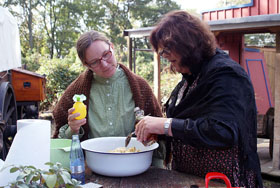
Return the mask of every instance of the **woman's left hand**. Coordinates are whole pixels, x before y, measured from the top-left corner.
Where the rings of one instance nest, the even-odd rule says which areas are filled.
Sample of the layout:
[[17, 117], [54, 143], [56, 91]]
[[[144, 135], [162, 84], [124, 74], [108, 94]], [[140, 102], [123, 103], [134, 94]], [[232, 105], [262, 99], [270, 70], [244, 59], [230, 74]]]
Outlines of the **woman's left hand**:
[[141, 142], [149, 141], [149, 140], [153, 134], [164, 134], [164, 123], [167, 119], [168, 118], [154, 117], [150, 116], [146, 116], [136, 124], [135, 132], [137, 136], [137, 140]]

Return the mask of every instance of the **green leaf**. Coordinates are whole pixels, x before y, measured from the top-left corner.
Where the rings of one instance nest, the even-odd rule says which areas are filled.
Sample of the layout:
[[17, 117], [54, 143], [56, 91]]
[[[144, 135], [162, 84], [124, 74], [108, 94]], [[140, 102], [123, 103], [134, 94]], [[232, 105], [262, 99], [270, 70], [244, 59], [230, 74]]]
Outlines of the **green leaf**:
[[61, 174], [61, 176], [65, 184], [71, 183], [71, 177], [70, 173], [69, 173], [66, 171], [62, 171]]
[[60, 168], [62, 167], [62, 164], [58, 162], [57, 161], [55, 165]]
[[45, 163], [45, 165], [51, 166], [55, 165], [54, 164], [50, 162], [46, 162], [48, 163]]
[[77, 186], [75, 185], [80, 185], [81, 183], [82, 182], [75, 179], [72, 179], [72, 183], [70, 184]]
[[27, 166], [27, 168], [36, 170], [36, 168], [35, 167], [30, 165], [31, 166]]
[[26, 173], [24, 174], [29, 174], [33, 172], [33, 169], [25, 168], [24, 172]]
[[46, 181], [46, 185], [47, 183], [48, 188], [53, 188], [55, 186], [57, 179], [57, 178], [56, 174], [50, 174], [52, 175], [48, 175], [46, 179], [45, 178]]
[[25, 180], [27, 184], [29, 184], [33, 178], [34, 177], [34, 173], [29, 173], [31, 174], [27, 175], [26, 180]]
[[26, 176], [26, 175], [21, 173], [21, 174], [18, 175], [16, 179], [18, 181], [23, 180]]
[[38, 174], [38, 175], [33, 177], [32, 181], [36, 182], [36, 181], [40, 180], [40, 174]]
[[19, 170], [19, 168], [18, 167], [14, 167], [10, 169], [10, 173], [13, 173]]

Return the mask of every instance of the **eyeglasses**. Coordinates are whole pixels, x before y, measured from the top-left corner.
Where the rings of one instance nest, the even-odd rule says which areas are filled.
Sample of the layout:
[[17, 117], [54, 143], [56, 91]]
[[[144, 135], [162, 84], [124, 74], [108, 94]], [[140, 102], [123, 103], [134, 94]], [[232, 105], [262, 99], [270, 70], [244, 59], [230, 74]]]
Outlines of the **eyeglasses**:
[[164, 48], [158, 51], [158, 53], [160, 56], [164, 56], [162, 55], [164, 54], [168, 56], [171, 54], [171, 50], [167, 47], [164, 47]]
[[96, 60], [91, 63], [90, 64], [86, 63], [89, 67], [94, 68], [98, 67], [100, 65], [101, 61], [102, 60], [106, 61], [110, 59], [112, 55], [111, 47], [109, 44], [109, 50], [104, 52], [102, 56]]

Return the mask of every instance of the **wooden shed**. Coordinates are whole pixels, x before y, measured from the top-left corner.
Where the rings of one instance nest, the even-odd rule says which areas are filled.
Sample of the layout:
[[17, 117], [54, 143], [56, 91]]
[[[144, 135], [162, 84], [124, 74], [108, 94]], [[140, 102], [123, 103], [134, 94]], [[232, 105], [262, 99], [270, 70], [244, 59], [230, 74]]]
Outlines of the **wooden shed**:
[[259, 33], [276, 33], [276, 54], [274, 60], [275, 81], [280, 79], [280, 4], [279, 0], [251, 0], [251, 2], [247, 4], [234, 7], [206, 11], [202, 13], [202, 19], [207, 21], [215, 35], [219, 45], [223, 50], [227, 50], [232, 58], [243, 66], [250, 76], [250, 70], [256, 71], [251, 74], [251, 79], [253, 83], [255, 91], [257, 104], [261, 113], [264, 113], [267, 108], [266, 104], [275, 108], [274, 116], [273, 157], [273, 168], [279, 170], [280, 166], [280, 82], [274, 82], [273, 91], [274, 89], [274, 99], [270, 96], [272, 95], [267, 78], [266, 68], [264, 62], [264, 57], [260, 57], [259, 53], [255, 53], [251, 52], [251, 55], [246, 49], [244, 43], [244, 34]]
[[[276, 34], [276, 48], [275, 59], [273, 57], [275, 70], [274, 69], [275, 80], [280, 80], [280, 5], [279, 0], [251, 0], [249, 4], [227, 7], [227, 8], [211, 10], [202, 12], [202, 19], [208, 23], [212, 32], [215, 34], [218, 44], [221, 49], [226, 50], [233, 59], [244, 67], [248, 71], [256, 65], [258, 66], [263, 64], [263, 58], [252, 58], [252, 56], [248, 56], [248, 51], [246, 51], [244, 43], [244, 34], [263, 33], [272, 33]], [[268, 89], [264, 92], [264, 95], [270, 96], [270, 105], [275, 107], [274, 128], [274, 135], [273, 142], [274, 140], [273, 157], [273, 168], [279, 170], [280, 168], [280, 83], [275, 81], [273, 87], [274, 94], [271, 94], [272, 90]], [[124, 36], [128, 36], [129, 64], [130, 69], [132, 69], [135, 57], [135, 52], [137, 49], [134, 42], [135, 38], [142, 37], [148, 37], [153, 27], [147, 27], [149, 28], [129, 29], [124, 31]], [[160, 58], [155, 53], [154, 58], [154, 91], [159, 101], [160, 99]], [[271, 96], [273, 96], [274, 100], [271, 100]], [[268, 74], [263, 73], [264, 77]], [[269, 101], [268, 97], [265, 98]]]

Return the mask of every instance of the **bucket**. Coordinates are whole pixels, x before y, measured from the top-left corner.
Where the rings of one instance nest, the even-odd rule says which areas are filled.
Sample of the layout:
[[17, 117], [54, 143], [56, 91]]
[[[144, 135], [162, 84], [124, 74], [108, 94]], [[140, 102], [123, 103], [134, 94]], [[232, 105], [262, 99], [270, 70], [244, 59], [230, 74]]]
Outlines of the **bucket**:
[[210, 172], [206, 174], [205, 181], [205, 188], [208, 188], [209, 181], [213, 179], [219, 179], [224, 180], [225, 183], [227, 188], [240, 188], [238, 187], [232, 187], [230, 181], [227, 176], [222, 173], [216, 172]]
[[50, 150], [50, 162], [54, 163], [55, 164], [57, 162], [61, 163], [63, 167], [68, 168], [70, 168], [70, 156], [71, 144], [72, 140], [70, 139], [51, 139]]

